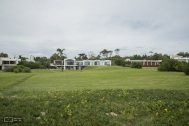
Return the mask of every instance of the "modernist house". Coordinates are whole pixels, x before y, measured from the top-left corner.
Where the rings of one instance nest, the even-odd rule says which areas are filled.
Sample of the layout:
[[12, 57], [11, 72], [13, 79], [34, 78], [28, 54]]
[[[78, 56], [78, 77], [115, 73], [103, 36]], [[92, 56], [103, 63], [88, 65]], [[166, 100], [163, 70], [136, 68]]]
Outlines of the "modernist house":
[[185, 62], [189, 63], [189, 58], [187, 57], [180, 56], [178, 55], [173, 55], [175, 54], [169, 56], [171, 57], [169, 58], [177, 60], [181, 62]]
[[74, 59], [64, 59], [64, 69], [67, 70], [80, 70], [87, 66], [107, 66], [111, 65], [111, 60], [83, 60], [79, 61]]
[[144, 60], [146, 59], [142, 60], [133, 60], [127, 59], [124, 61], [128, 61], [132, 63], [137, 62], [139, 62], [143, 65], [141, 66], [148, 67], [155, 67], [159, 66], [162, 61], [163, 60]]
[[[16, 66], [20, 61], [21, 63], [21, 59], [15, 57], [13, 58], [4, 57], [0, 57], [0, 70], [2, 70], [8, 67]], [[34, 58], [31, 54], [30, 58], [26, 59], [27, 62], [35, 62]]]
[[22, 59], [14, 58], [0, 57], [0, 70], [2, 70], [8, 67], [16, 66], [21, 60]]
[[64, 66], [64, 61], [62, 60], [54, 60], [52, 64], [51, 62], [50, 65], [52, 67], [60, 68], [58, 67]]

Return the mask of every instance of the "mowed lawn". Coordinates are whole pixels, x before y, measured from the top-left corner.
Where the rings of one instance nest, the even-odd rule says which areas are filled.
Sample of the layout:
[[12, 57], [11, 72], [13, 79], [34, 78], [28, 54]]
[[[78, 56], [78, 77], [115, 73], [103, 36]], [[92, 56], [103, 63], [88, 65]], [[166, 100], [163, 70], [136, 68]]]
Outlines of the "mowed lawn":
[[182, 72], [161, 72], [157, 71], [157, 68], [148, 68], [136, 69], [124, 67], [114, 66], [99, 67], [93, 66], [95, 67], [88, 67], [83, 70], [77, 71], [70, 70], [70, 71], [66, 70], [62, 73], [61, 70], [34, 70], [30, 73], [7, 73], [0, 70], [0, 88], [3, 88], [7, 86], [17, 82], [22, 79], [28, 76], [32, 76], [30, 78], [13, 87], [13, 89], [19, 89], [27, 91], [33, 91], [31, 90], [40, 91], [63, 91], [89, 89], [156, 89], [179, 90], [189, 90], [189, 76], [187, 76]]

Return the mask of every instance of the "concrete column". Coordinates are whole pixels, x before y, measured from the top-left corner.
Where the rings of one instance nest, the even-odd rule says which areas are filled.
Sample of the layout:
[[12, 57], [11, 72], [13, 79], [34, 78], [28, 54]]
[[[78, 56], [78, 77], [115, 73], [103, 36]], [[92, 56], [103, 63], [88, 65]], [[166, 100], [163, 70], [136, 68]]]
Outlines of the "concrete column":
[[64, 63], [64, 70], [66, 70], [66, 67]]
[[74, 65], [74, 70], [76, 70], [76, 67]]
[[152, 63], [151, 61], [151, 65], [152, 67]]

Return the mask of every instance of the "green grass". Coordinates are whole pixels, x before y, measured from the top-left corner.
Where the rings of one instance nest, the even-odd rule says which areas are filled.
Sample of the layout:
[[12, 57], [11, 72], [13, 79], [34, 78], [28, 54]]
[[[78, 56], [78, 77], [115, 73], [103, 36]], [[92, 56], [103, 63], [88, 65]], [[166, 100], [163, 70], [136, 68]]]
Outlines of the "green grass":
[[[135, 69], [113, 66], [108, 66], [106, 67], [88, 67], [81, 71], [66, 71], [62, 72], [59, 70], [34, 70], [30, 73], [8, 73], [0, 71], [0, 125], [8, 125], [11, 123], [3, 123], [3, 117], [8, 116], [19, 117], [24, 120], [20, 123], [13, 123], [13, 125], [55, 125], [53, 126], [62, 125], [101, 125], [108, 125], [113, 126], [128, 125], [132, 126], [141, 125], [189, 125], [189, 77], [184, 75], [182, 72], [158, 72], [156, 68], [151, 68]], [[115, 112], [117, 116], [106, 115], [111, 112]], [[42, 116], [41, 112], [46, 114]]]
[[156, 68], [151, 68], [135, 69], [119, 67], [89, 67], [81, 71], [66, 71], [62, 72], [58, 70], [34, 70], [29, 74], [25, 74], [5, 73], [1, 72], [0, 79], [0, 87], [11, 84], [20, 79], [24, 76], [29, 76], [31, 73], [33, 76], [17, 86], [13, 89], [21, 89], [27, 91], [35, 90], [46, 91], [57, 91], [89, 89], [110, 89], [114, 88], [123, 89], [154, 89], [183, 90], [189, 90], [189, 77], [185, 76], [183, 72], [158, 72]]

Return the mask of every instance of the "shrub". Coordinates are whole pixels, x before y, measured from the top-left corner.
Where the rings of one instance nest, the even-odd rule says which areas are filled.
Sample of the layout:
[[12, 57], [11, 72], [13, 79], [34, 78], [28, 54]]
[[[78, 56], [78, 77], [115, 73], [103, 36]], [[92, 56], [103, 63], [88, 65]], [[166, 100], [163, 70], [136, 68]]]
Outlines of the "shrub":
[[14, 69], [15, 74], [16, 73], [19, 73], [19, 70], [18, 69]]
[[29, 73], [30, 72], [30, 68], [26, 67], [22, 65], [16, 65], [18, 66], [14, 66], [10, 68], [6, 68], [5, 67], [4, 72], [13, 72], [17, 73], [22, 72]]
[[135, 63], [132, 63], [130, 67], [133, 68], [137, 68], [141, 69], [142, 68], [142, 64], [138, 62], [133, 62]]
[[116, 65], [121, 66], [121, 59], [116, 59], [115, 62]]
[[126, 61], [122, 59], [116, 59], [115, 62], [116, 65], [125, 67], [126, 63]]
[[176, 64], [175, 63], [174, 67], [177, 72], [183, 72], [184, 64], [183, 62], [180, 62]]
[[187, 75], [189, 75], [189, 63], [186, 63], [183, 68], [183, 72]]
[[38, 64], [40, 63], [29, 62], [23, 61], [21, 63], [20, 61], [18, 65], [22, 65], [30, 68], [31, 69], [40, 69], [38, 68], [42, 69], [47, 68], [43, 65]]
[[175, 71], [182, 72], [183, 70], [184, 63], [178, 61], [173, 59], [166, 59], [168, 60], [164, 60], [160, 66], [158, 67], [158, 71]]
[[28, 73], [31, 72], [30, 68], [26, 67], [22, 69], [22, 72]]
[[6, 72], [11, 72], [11, 68], [7, 67], [6, 68], [5, 67], [3, 71]]
[[124, 60], [121, 60], [121, 66], [124, 67], [125, 67], [126, 63]]

